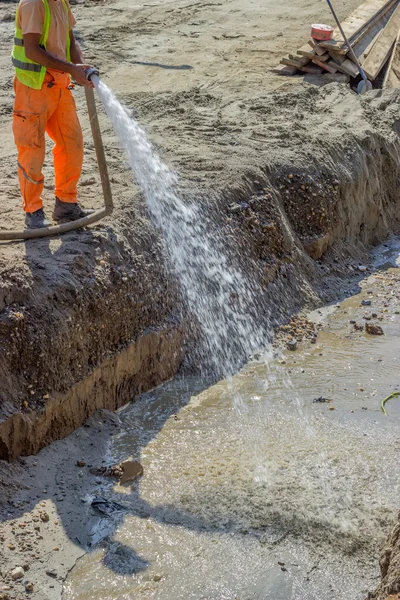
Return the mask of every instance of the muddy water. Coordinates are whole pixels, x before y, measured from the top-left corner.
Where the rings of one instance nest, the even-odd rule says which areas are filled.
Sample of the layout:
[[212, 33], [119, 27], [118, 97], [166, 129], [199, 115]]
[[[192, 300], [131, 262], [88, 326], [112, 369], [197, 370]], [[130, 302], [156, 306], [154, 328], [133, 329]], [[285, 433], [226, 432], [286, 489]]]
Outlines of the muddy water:
[[[400, 334], [399, 293], [396, 270], [373, 274], [361, 283], [360, 293], [339, 304], [314, 313], [313, 318], [324, 325], [316, 344], [301, 344], [297, 352], [278, 354], [267, 363], [261, 356], [230, 380], [209, 386], [205, 381], [189, 379], [172, 381], [120, 412], [122, 429], [112, 443], [113, 461], [132, 455], [144, 464], [144, 477], [130, 488], [107, 488], [103, 494], [120, 502], [126, 508], [115, 515], [116, 529], [99, 548], [79, 561], [67, 580], [63, 598], [85, 600], [97, 598], [117, 600], [131, 598], [169, 600], [191, 599], [360, 600], [378, 583], [378, 550], [399, 507], [400, 398], [387, 403], [388, 417], [380, 409], [380, 401], [399, 386], [399, 338]], [[369, 336], [363, 331], [356, 331], [350, 321], [363, 322], [364, 317], [375, 311], [386, 334], [382, 337]], [[360, 306], [362, 300], [371, 300], [371, 306]], [[99, 521], [99, 531], [111, 522]], [[313, 402], [322, 395], [329, 402]]]

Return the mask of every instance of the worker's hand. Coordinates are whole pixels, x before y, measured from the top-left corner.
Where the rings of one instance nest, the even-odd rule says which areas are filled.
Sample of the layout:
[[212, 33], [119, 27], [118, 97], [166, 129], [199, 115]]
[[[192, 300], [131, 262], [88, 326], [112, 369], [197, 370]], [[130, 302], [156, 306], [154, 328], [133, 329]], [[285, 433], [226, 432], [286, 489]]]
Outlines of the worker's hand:
[[94, 87], [92, 82], [86, 79], [86, 71], [91, 65], [80, 64], [75, 65], [71, 65], [70, 71], [69, 71], [72, 77], [76, 83], [83, 86]]

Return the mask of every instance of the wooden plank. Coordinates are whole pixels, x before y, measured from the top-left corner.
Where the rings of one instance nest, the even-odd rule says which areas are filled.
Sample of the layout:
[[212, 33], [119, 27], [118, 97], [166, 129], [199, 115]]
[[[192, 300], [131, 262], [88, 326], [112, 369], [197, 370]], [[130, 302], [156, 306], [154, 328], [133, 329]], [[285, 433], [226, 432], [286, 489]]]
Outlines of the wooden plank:
[[336, 53], [338, 52], [329, 51], [329, 54], [334, 61], [339, 65], [343, 63], [346, 59], [346, 56], [342, 54]]
[[[325, 52], [322, 56], [318, 56], [314, 53], [307, 52], [303, 52], [302, 55], [302, 56], [306, 57], [310, 60], [314, 59], [312, 58], [316, 58], [319, 60], [323, 62], [325, 62], [329, 60], [330, 56], [328, 52]], [[292, 55], [289, 55], [289, 58], [292, 58]], [[296, 59], [299, 57], [297, 56], [298, 57], [293, 57]], [[299, 51], [298, 51], [299, 53], [301, 52]]]
[[319, 59], [314, 58], [312, 62], [330, 73], [335, 73], [337, 70], [337, 65], [331, 64], [334, 61], [329, 61], [328, 63], [324, 63], [324, 62], [317, 60]]
[[[298, 55], [300, 55], [306, 57], [310, 60], [312, 60], [315, 56], [316, 58], [316, 53], [311, 51], [311, 48], [310, 51], [305, 51], [300, 49], [297, 51]], [[289, 57], [291, 56], [290, 54]]]
[[[376, 40], [376, 38], [389, 20], [396, 7], [394, 3], [386, 14], [376, 23], [370, 27], [357, 43], [352, 46], [354, 53], [361, 64], [365, 59]], [[342, 54], [339, 54], [338, 49], [336, 48], [328, 51], [337, 64], [340, 64], [346, 60], [346, 57], [352, 60], [352, 54], [342, 50]]]
[[393, 65], [395, 62], [396, 56], [399, 50], [400, 36], [400, 29], [399, 32], [395, 41], [386, 72], [382, 85], [383, 90], [384, 89], [388, 87], [389, 78], [391, 82], [392, 80], [392, 74], [391, 76]]
[[347, 47], [343, 47], [343, 43], [340, 41], [334, 40], [329, 40], [321, 43], [326, 50], [331, 51], [345, 55], [348, 51]]
[[297, 73], [297, 69], [298, 68], [285, 65], [278, 65], [278, 66], [272, 69], [272, 72], [279, 75], [286, 76], [292, 76], [296, 74]]
[[303, 66], [309, 62], [309, 59], [306, 57], [301, 57], [299, 56], [296, 60], [285, 57], [281, 60], [281, 63], [285, 65], [292, 66], [299, 68], [299, 67]]
[[[357, 44], [370, 32], [372, 28], [382, 20], [388, 13], [391, 14], [394, 10], [398, 4], [398, 0], [389, 0], [385, 6], [380, 10], [370, 19], [367, 21], [357, 34], [354, 35], [350, 41], [352, 47]], [[343, 47], [346, 47], [345, 43]]]
[[392, 66], [391, 70], [388, 77], [387, 84], [387, 89], [400, 89], [400, 44], [396, 49]]
[[308, 42], [308, 45], [311, 46], [311, 47], [317, 55], [323, 55], [326, 51], [324, 48], [320, 47], [318, 41], [312, 38], [310, 38]]
[[320, 75], [324, 72], [323, 69], [314, 64], [310, 63], [309, 64], [302, 67], [299, 70], [305, 73], [316, 75]]
[[362, 66], [364, 71], [370, 80], [374, 81], [388, 59], [393, 45], [397, 37], [400, 27], [400, 6], [399, 4], [393, 13], [386, 26], [380, 33]]
[[[357, 43], [368, 31], [398, 0], [365, 0], [349, 17], [342, 22], [342, 27], [351, 44]], [[320, 42], [320, 46], [329, 49], [333, 49], [338, 52], [342, 51], [347, 52], [344, 41], [341, 37], [340, 29], [335, 28], [333, 36], [334, 40]]]
[[336, 67], [339, 72], [347, 74], [351, 76], [352, 77], [356, 77], [359, 75], [359, 71], [357, 67], [353, 62], [348, 59], [347, 59], [340, 65], [332, 61], [333, 63]]
[[312, 57], [314, 57], [316, 53], [312, 48], [311, 49], [307, 43], [297, 50], [297, 54], [301, 55], [306, 56], [306, 52], [308, 54], [312, 53]]
[[[368, 32], [364, 37], [353, 46], [353, 50], [356, 56], [361, 64], [365, 59], [372, 48], [375, 42], [377, 37], [384, 28], [389, 20], [391, 15], [396, 7], [393, 6], [388, 13], [381, 18]], [[348, 58], [352, 60], [351, 54], [348, 54]]]

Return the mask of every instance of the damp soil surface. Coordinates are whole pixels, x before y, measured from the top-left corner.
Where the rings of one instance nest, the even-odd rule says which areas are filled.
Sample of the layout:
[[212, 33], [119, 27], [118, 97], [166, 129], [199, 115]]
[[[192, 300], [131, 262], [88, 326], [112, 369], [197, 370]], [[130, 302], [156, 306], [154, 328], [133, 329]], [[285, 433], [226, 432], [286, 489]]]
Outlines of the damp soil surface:
[[[311, 338], [297, 330], [298, 350], [288, 351], [281, 333], [274, 348], [253, 358], [232, 380], [214, 383], [195, 376], [180, 377], [137, 399], [118, 413], [98, 412], [83, 427], [64, 440], [52, 444], [36, 455], [2, 467], [1, 546], [1, 572], [4, 590], [10, 599], [24, 599], [26, 582], [33, 583], [32, 599], [63, 598], [85, 600], [100, 597], [112, 600], [133, 597], [169, 600], [210, 598], [362, 600], [379, 585], [379, 557], [388, 545], [384, 543], [399, 509], [398, 464], [399, 458], [400, 398], [394, 397], [385, 404], [387, 415], [382, 412], [381, 403], [388, 395], [399, 390], [397, 349], [400, 335], [399, 241], [394, 240], [370, 256], [369, 274], [351, 281], [348, 298], [310, 313], [298, 313], [296, 321], [313, 323], [317, 335]], [[144, 466], [144, 475], [133, 484], [121, 486], [90, 471], [133, 457]], [[120, 505], [106, 517], [90, 504], [96, 496]], [[12, 581], [10, 573], [18, 565], [26, 569], [23, 579]], [[383, 335], [368, 335], [366, 323], [382, 327]], [[392, 564], [399, 560], [394, 550]]]

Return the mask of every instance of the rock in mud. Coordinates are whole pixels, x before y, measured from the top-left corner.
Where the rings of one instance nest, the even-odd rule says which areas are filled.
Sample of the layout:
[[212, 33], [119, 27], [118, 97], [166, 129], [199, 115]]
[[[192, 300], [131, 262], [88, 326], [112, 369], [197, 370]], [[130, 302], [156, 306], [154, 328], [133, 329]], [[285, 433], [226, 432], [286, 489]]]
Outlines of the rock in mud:
[[383, 331], [382, 327], [379, 326], [372, 323], [366, 323], [365, 325], [365, 329], [368, 334], [373, 335], [384, 335], [384, 331]]
[[287, 349], [291, 351], [293, 351], [297, 350], [298, 345], [297, 340], [293, 339], [287, 342]]
[[128, 460], [110, 467], [91, 468], [90, 473], [97, 476], [101, 476], [119, 479], [119, 483], [122, 485], [132, 482], [143, 475], [143, 467], [138, 461]]
[[120, 480], [120, 484], [122, 485], [126, 483], [132, 482], [139, 477], [143, 475], [143, 468], [141, 464], [137, 461], [128, 460], [121, 463], [120, 466], [122, 470], [122, 476]]

